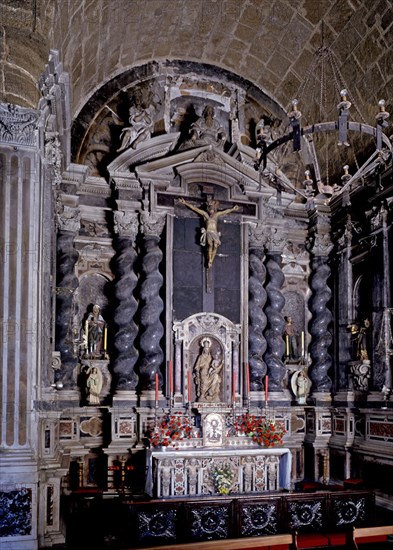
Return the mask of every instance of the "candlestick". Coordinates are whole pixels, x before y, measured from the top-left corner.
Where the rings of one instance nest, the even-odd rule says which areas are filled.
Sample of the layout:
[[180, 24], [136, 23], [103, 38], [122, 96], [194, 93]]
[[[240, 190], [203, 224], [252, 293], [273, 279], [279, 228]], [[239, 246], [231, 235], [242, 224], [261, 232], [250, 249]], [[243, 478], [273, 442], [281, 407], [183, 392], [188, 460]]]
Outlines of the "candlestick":
[[289, 337], [287, 334], [285, 339], [286, 343], [286, 356], [289, 357]]
[[233, 372], [232, 379], [232, 398], [233, 404], [235, 404], [236, 398], [236, 376], [235, 372]]
[[246, 385], [247, 395], [249, 398], [250, 394], [250, 378], [249, 363], [246, 363]]
[[301, 356], [304, 357], [305, 349], [305, 334], [303, 330], [301, 333]]
[[88, 320], [86, 320], [85, 325], [85, 330], [86, 344], [86, 348], [88, 354]]
[[265, 375], [265, 401], [267, 404], [268, 400], [268, 375]]
[[191, 402], [191, 375], [190, 371], [187, 372], [188, 380], [188, 402]]
[[158, 373], [156, 373], [155, 376], [155, 397], [156, 405], [158, 402]]
[[170, 397], [172, 397], [173, 393], [173, 365], [171, 360], [169, 360], [169, 389]]
[[107, 347], [107, 328], [108, 327], [104, 326], [104, 353], [106, 353]]

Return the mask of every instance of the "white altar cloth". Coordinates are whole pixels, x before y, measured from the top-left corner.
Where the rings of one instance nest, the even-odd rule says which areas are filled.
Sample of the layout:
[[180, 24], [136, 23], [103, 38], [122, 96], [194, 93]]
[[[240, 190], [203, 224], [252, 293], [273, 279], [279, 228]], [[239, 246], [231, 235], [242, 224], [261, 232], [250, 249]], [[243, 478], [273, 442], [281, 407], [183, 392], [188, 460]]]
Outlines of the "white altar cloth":
[[204, 494], [212, 494], [211, 488], [207, 488], [209, 481], [208, 470], [212, 463], [229, 462], [236, 471], [236, 489], [232, 492], [245, 494], [283, 489], [289, 490], [291, 481], [292, 455], [290, 449], [281, 447], [265, 448], [232, 448], [224, 447], [216, 448], [208, 447], [206, 448], [192, 448], [175, 450], [167, 448], [163, 450], [147, 450], [147, 468], [146, 493], [157, 498], [176, 496], [196, 496]]

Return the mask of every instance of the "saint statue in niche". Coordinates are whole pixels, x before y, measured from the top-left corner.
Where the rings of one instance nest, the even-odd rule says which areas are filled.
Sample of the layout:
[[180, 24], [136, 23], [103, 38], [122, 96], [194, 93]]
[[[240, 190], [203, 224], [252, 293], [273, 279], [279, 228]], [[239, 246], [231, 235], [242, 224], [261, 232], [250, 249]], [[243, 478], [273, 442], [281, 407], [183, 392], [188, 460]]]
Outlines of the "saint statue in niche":
[[190, 137], [181, 145], [180, 149], [187, 149], [195, 147], [199, 147], [209, 145], [213, 145], [223, 150], [226, 139], [226, 134], [224, 129], [215, 118], [215, 111], [213, 106], [207, 105], [204, 109], [201, 117], [198, 118], [190, 127]]
[[218, 351], [214, 353], [214, 359], [213, 357], [211, 348], [212, 344], [211, 339], [207, 337], [201, 339], [201, 343], [202, 349], [198, 357], [194, 367], [194, 380], [196, 391], [197, 402], [218, 402], [220, 397], [222, 378], [221, 374], [223, 369], [224, 363], [220, 353]]
[[238, 204], [231, 208], [223, 210], [218, 210], [219, 202], [216, 200], [210, 199], [207, 203], [207, 212], [196, 207], [188, 202], [184, 199], [180, 197], [179, 202], [198, 214], [203, 217], [206, 223], [206, 227], [202, 229], [200, 244], [207, 247], [208, 270], [211, 268], [219, 246], [221, 242], [220, 238], [221, 234], [218, 230], [218, 219], [225, 215], [239, 210]]
[[99, 305], [95, 304], [92, 309], [92, 311], [88, 316], [85, 325], [85, 332], [84, 336], [87, 346], [86, 357], [93, 359], [99, 359], [105, 357], [106, 349], [106, 324], [100, 312], [101, 310]]

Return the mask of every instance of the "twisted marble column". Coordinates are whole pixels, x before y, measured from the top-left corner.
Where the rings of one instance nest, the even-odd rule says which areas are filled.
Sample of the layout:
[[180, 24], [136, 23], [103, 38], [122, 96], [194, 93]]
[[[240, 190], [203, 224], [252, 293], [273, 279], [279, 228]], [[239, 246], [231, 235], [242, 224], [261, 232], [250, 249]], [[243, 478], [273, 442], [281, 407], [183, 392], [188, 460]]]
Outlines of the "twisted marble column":
[[74, 310], [73, 306], [74, 294], [79, 285], [79, 281], [75, 274], [75, 265], [78, 259], [79, 255], [74, 246], [74, 236], [80, 225], [80, 214], [78, 208], [71, 207], [58, 200], [56, 210], [58, 231], [56, 249], [57, 258], [56, 285], [56, 325], [55, 346], [61, 357], [61, 368], [55, 371], [55, 381], [63, 384], [64, 389], [76, 387], [76, 379], [73, 374], [77, 363], [77, 359], [74, 349], [73, 335], [72, 331]]
[[133, 269], [137, 254], [134, 247], [135, 241], [139, 226], [137, 214], [119, 211], [114, 211], [114, 228], [117, 235], [116, 244], [117, 253], [115, 267], [116, 276], [115, 293], [117, 303], [114, 315], [114, 321], [117, 329], [114, 340], [115, 356], [113, 364], [113, 371], [115, 378], [117, 390], [129, 390], [134, 391], [139, 381], [134, 369], [138, 357], [138, 353], [135, 347], [134, 342], [139, 329], [133, 319], [138, 307], [138, 303], [134, 296], [134, 291], [138, 279]]
[[286, 372], [282, 359], [284, 354], [285, 346], [283, 335], [285, 325], [285, 321], [282, 312], [285, 303], [285, 299], [281, 291], [285, 278], [280, 265], [281, 254], [273, 253], [268, 256], [267, 266], [266, 264], [268, 282], [266, 286], [267, 296], [267, 306], [265, 311], [267, 318], [267, 329], [265, 335], [267, 343], [267, 352], [265, 355], [269, 378], [269, 391], [283, 391], [283, 387], [282, 382]]
[[332, 336], [329, 330], [329, 326], [332, 321], [332, 315], [327, 305], [331, 298], [331, 291], [328, 286], [327, 281], [330, 275], [330, 269], [328, 265], [326, 256], [316, 256], [312, 259], [311, 266], [312, 272], [310, 286], [312, 290], [312, 294], [310, 304], [310, 310], [312, 314], [312, 319], [310, 325], [310, 331], [312, 338], [312, 342], [310, 348], [310, 353], [312, 361], [311, 367], [309, 368], [308, 375], [313, 383], [312, 388], [312, 392], [329, 392], [332, 386], [332, 382], [328, 374], [328, 372], [332, 365], [332, 359], [328, 350], [332, 342]]
[[250, 389], [253, 391], [261, 391], [263, 388], [262, 382], [263, 378], [266, 374], [267, 367], [263, 359], [267, 346], [266, 340], [264, 336], [264, 332], [267, 323], [267, 319], [263, 309], [266, 303], [267, 295], [264, 286], [266, 275], [266, 269], [264, 265], [264, 256], [262, 228], [258, 226], [250, 228], [249, 273], [249, 337], [248, 348], [250, 375]]
[[144, 328], [141, 336], [140, 345], [143, 353], [143, 357], [140, 369], [140, 377], [141, 389], [150, 390], [155, 389], [155, 375], [158, 374], [159, 388], [162, 388], [163, 377], [160, 368], [164, 359], [164, 354], [160, 344], [164, 331], [160, 317], [163, 310], [163, 301], [160, 296], [160, 292], [163, 282], [163, 278], [159, 270], [159, 266], [162, 260], [163, 254], [159, 246], [160, 237], [165, 221], [164, 215], [142, 212], [142, 231], [144, 235], [145, 254], [143, 258], [142, 267], [145, 278], [141, 288], [141, 297], [144, 302], [141, 313], [141, 322]]

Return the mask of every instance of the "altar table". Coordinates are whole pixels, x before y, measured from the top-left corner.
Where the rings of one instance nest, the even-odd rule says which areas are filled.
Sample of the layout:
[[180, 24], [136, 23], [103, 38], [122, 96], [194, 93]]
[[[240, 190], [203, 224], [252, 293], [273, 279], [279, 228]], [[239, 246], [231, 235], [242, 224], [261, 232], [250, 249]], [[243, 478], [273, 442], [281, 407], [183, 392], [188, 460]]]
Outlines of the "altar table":
[[175, 450], [166, 448], [162, 450], [147, 450], [147, 468], [146, 493], [157, 498], [218, 494], [213, 482], [211, 470], [224, 464], [229, 465], [234, 474], [234, 480], [230, 492], [237, 494], [258, 493], [283, 489], [290, 490], [292, 454], [288, 448], [229, 448], [221, 447], [216, 449], [210, 448], [192, 448]]

